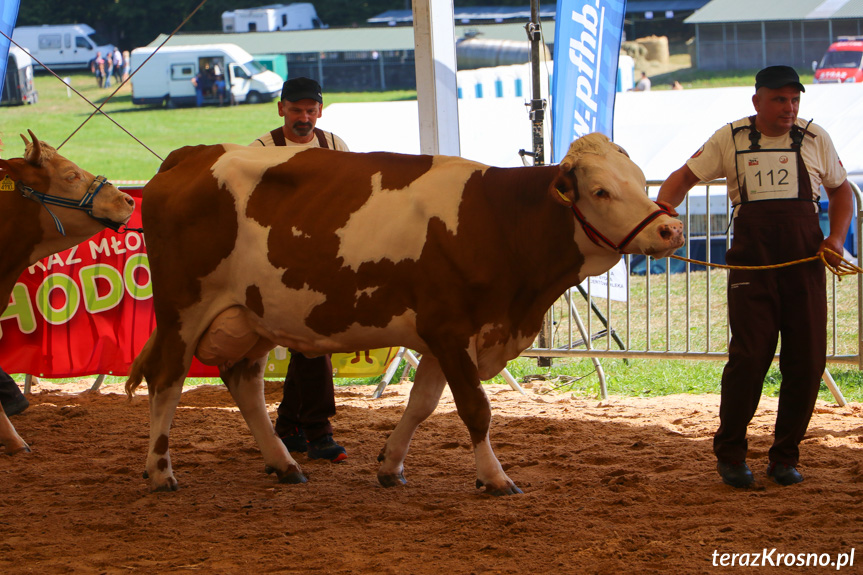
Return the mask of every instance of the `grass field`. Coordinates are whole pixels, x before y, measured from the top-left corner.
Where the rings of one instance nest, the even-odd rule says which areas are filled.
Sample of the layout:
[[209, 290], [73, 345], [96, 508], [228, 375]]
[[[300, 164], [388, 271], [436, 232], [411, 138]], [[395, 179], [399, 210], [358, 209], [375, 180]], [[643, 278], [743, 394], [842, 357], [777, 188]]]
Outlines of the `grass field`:
[[[231, 142], [245, 144], [279, 124], [275, 103], [229, 107], [182, 108], [170, 110], [131, 105], [131, 89], [125, 85], [103, 108], [113, 119], [163, 158], [172, 150], [185, 145]], [[93, 109], [52, 76], [40, 75], [35, 78], [40, 100], [35, 106], [1, 108], [0, 138], [3, 142], [3, 157], [21, 156], [23, 145], [18, 135], [28, 130], [57, 147], [86, 121]], [[714, 361], [676, 361], [607, 359], [602, 361], [610, 393], [626, 395], [661, 395], [675, 393], [718, 393], [723, 362]], [[147, 180], [156, 172], [161, 160], [107, 119], [100, 116], [89, 120], [61, 150], [64, 155], [85, 165], [89, 171], [106, 175], [110, 180]], [[590, 360], [555, 360], [552, 368], [538, 368], [534, 359], [520, 358], [510, 364], [509, 370], [517, 379], [533, 375], [554, 379], [551, 385], [579, 395], [596, 396], [600, 389]], [[678, 70], [672, 74], [680, 81], [706, 87], [753, 84], [755, 71], [705, 74], [696, 70]], [[847, 399], [863, 402], [863, 374], [857, 369], [840, 366], [828, 366]], [[326, 103], [416, 99], [415, 91], [360, 94], [325, 94]], [[71, 85], [96, 105], [102, 104], [113, 89], [99, 89], [90, 74], [69, 75]], [[724, 280], [712, 283], [717, 299], [711, 300], [712, 315], [723, 320], [711, 326], [711, 340], [724, 347]], [[839, 310], [856, 318], [856, 295], [853, 280], [845, 280]], [[857, 333], [855, 329], [848, 329], [837, 335], [842, 353], [856, 353]], [[765, 394], [776, 395], [781, 379], [775, 366], [766, 379]], [[672, 302], [683, 302], [682, 273], [672, 278]], [[652, 349], [662, 348], [663, 342], [652, 341], [664, 333], [664, 327], [651, 328]], [[693, 341], [705, 340], [706, 330], [697, 326], [689, 334]], [[337, 380], [338, 384], [378, 383], [374, 380]], [[822, 386], [821, 398], [831, 402], [833, 396]], [[702, 308], [695, 301], [692, 308], [696, 316]], [[673, 336], [677, 345], [682, 332], [675, 330]], [[504, 383], [498, 376], [494, 382]], [[123, 378], [108, 378], [117, 382]]]
[[[209, 144], [229, 142], [245, 145], [280, 124], [275, 102], [227, 107], [213, 107], [168, 109], [133, 105], [131, 101], [131, 88], [127, 83], [101, 109], [147, 147], [142, 145], [107, 118], [100, 114], [89, 118], [95, 108], [79, 97], [53, 76], [40, 74], [35, 77], [39, 98], [37, 105], [1, 108], [0, 139], [3, 143], [3, 157], [10, 157], [23, 155], [23, 143], [18, 135], [30, 129], [41, 139], [56, 147], [61, 145], [74, 131], [79, 130], [60, 150], [63, 155], [86, 166], [87, 171], [105, 175], [110, 180], [147, 180], [157, 172], [162, 160], [173, 150], [186, 145]], [[360, 94], [324, 94], [326, 104], [350, 101], [380, 101], [416, 99], [415, 91], [397, 91]], [[71, 74], [69, 84], [96, 106], [102, 105], [115, 88], [99, 89], [91, 74]]]

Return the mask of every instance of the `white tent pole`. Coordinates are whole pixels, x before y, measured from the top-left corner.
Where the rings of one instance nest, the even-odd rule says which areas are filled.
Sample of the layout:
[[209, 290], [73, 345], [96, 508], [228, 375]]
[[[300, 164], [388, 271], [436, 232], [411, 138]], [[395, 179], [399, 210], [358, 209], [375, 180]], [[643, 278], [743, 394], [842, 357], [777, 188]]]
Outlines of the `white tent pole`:
[[428, 154], [460, 155], [458, 121], [458, 110], [453, 0], [413, 0], [413, 15], [417, 93], [421, 153]]

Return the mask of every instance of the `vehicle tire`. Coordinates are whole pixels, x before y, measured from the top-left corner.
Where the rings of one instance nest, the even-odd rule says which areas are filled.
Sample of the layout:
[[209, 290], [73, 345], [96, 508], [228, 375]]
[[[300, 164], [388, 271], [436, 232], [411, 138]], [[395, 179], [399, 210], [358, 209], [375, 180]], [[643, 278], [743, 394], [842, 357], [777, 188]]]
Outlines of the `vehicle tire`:
[[261, 103], [263, 100], [260, 94], [256, 91], [250, 91], [247, 95], [246, 102], [250, 104], [254, 104]]

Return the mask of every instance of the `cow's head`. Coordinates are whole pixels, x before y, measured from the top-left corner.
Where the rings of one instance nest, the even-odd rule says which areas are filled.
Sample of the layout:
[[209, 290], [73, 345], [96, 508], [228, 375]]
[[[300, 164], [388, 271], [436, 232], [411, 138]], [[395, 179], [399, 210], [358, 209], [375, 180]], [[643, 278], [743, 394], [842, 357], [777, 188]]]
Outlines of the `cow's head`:
[[[64, 229], [75, 236], [95, 234], [102, 227], [93, 219], [102, 220], [101, 225], [125, 224], [131, 216], [135, 205], [133, 199], [102, 178], [98, 178], [62, 156], [51, 146], [39, 140], [29, 129], [30, 138], [20, 135], [25, 144], [25, 157], [0, 161], [0, 179], [8, 187], [12, 182], [18, 191], [45, 205], [51, 205], [51, 210], [63, 224]], [[59, 201], [45, 200], [44, 196], [59, 199]]]
[[649, 199], [646, 193], [646, 181], [642, 171], [629, 157], [624, 150], [599, 133], [591, 133], [573, 142], [559, 167], [559, 172], [552, 184], [550, 192], [557, 201], [571, 208], [579, 224], [576, 228], [582, 230], [595, 244], [623, 253], [639, 253], [659, 258], [669, 256], [684, 243], [682, 223], [668, 214], [667, 210]]

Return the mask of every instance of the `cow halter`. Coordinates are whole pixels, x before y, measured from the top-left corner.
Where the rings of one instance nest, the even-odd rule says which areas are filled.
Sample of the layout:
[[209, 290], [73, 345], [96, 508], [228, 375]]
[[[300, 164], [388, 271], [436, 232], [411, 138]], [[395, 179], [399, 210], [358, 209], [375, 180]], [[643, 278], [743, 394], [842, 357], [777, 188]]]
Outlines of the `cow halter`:
[[97, 218], [93, 216], [93, 203], [96, 196], [105, 184], [109, 183], [104, 176], [98, 175], [90, 185], [87, 191], [80, 200], [74, 200], [52, 195], [37, 191], [21, 182], [16, 182], [23, 196], [38, 202], [46, 209], [53, 219], [59, 233], [65, 237], [65, 230], [59, 218], [47, 207], [51, 205], [85, 211], [89, 216], [108, 228], [120, 233], [125, 232], [124, 225], [106, 218]]
[[617, 252], [623, 254], [626, 246], [645, 228], [654, 220], [658, 217], [664, 214], [671, 215], [670, 209], [657, 202], [653, 202], [659, 207], [647, 216], [638, 224], [630, 232], [618, 245], [614, 243], [588, 222], [574, 202], [570, 202], [571, 209], [576, 219], [581, 225], [583, 230], [590, 240], [601, 248], [603, 243], [610, 247]]

